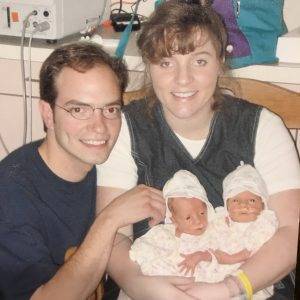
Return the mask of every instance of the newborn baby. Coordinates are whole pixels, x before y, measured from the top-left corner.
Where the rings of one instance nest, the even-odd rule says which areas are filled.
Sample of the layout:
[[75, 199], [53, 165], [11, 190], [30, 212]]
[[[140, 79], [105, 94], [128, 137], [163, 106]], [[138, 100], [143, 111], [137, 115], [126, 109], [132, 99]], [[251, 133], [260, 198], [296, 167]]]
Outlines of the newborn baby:
[[163, 189], [163, 194], [166, 201], [167, 210], [166, 215], [165, 224], [158, 225], [149, 230], [146, 234], [139, 238], [134, 242], [130, 251], [130, 258], [134, 261], [138, 263], [143, 273], [147, 275], [158, 275], [197, 276], [204, 278], [210, 275], [210, 270], [215, 269], [216, 260], [212, 256], [208, 250], [213, 247], [214, 242], [211, 237], [215, 236], [210, 233], [210, 223], [213, 219], [215, 215], [214, 209], [208, 200], [205, 190], [196, 177], [191, 173], [185, 170], [180, 170], [166, 183]]

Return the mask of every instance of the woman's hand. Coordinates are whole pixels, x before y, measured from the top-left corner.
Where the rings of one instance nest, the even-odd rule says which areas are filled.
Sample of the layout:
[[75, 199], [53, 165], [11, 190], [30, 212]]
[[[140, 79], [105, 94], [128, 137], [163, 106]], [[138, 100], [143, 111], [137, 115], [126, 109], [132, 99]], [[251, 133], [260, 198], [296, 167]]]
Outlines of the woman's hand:
[[131, 288], [132, 295], [128, 293], [130, 297], [134, 299], [151, 300], [168, 300], [172, 299], [189, 300], [194, 300], [199, 299], [184, 292], [180, 287], [191, 284], [193, 282], [193, 278], [182, 277], [172, 276], [153, 276], [139, 275], [134, 278], [134, 289]]
[[188, 295], [195, 298], [195, 299], [202, 300], [230, 300], [230, 295], [229, 291], [227, 287], [224, 282], [214, 283], [204, 283], [196, 282], [198, 283], [194, 283], [183, 286], [184, 285], [178, 286], [178, 287]]

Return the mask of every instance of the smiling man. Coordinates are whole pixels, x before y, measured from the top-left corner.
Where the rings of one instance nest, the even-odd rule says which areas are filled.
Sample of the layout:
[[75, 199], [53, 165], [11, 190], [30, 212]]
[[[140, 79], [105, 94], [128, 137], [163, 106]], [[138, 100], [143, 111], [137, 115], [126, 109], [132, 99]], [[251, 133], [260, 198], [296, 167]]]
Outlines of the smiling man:
[[[164, 201], [159, 190], [143, 186], [139, 186], [118, 198], [101, 213], [95, 216], [96, 183], [96, 173], [94, 165], [103, 163], [108, 157], [117, 139], [121, 124], [121, 110], [122, 96], [127, 84], [127, 70], [120, 60], [111, 57], [97, 45], [81, 42], [63, 46], [55, 50], [43, 64], [40, 74], [40, 109], [46, 131], [46, 139], [25, 145], [8, 155], [0, 164], [0, 289], [1, 299], [86, 299], [95, 289], [104, 273], [118, 228], [146, 218], [151, 218], [154, 224], [162, 219], [164, 211]], [[76, 253], [65, 263], [65, 252], [72, 247], [78, 247]]]

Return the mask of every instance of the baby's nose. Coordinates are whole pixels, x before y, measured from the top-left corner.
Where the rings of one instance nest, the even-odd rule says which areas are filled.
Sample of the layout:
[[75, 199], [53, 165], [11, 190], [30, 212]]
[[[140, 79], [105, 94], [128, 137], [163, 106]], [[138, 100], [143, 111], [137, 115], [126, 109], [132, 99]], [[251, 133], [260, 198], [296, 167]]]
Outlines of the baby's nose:
[[194, 223], [200, 226], [203, 226], [203, 218], [200, 216], [195, 216], [193, 219]]

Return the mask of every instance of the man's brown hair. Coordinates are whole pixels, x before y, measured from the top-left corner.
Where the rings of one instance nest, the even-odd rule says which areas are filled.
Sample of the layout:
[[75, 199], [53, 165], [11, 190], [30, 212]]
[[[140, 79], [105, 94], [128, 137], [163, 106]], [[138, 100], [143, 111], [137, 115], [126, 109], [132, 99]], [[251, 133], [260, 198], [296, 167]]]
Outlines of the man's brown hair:
[[49, 103], [53, 108], [57, 96], [56, 79], [64, 67], [68, 67], [83, 73], [98, 65], [107, 66], [115, 73], [119, 83], [121, 94], [125, 91], [128, 83], [128, 73], [125, 64], [119, 59], [111, 56], [103, 50], [101, 46], [94, 43], [86, 42], [82, 42], [73, 43], [67, 44], [55, 49], [45, 61], [42, 66], [40, 72], [40, 98]]

